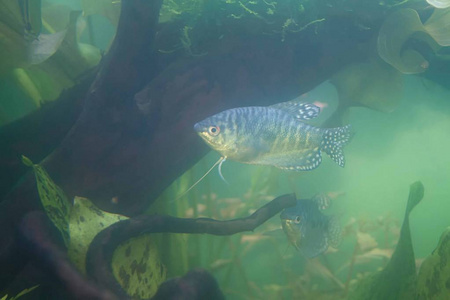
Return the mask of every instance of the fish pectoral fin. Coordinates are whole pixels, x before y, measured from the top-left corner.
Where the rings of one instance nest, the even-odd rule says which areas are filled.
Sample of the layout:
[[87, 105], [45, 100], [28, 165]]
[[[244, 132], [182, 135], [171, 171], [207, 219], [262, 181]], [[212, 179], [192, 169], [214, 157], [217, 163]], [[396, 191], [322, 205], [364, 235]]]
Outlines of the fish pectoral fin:
[[323, 228], [318, 228], [310, 230], [306, 233], [302, 240], [302, 244], [299, 250], [308, 258], [312, 258], [317, 256], [321, 254], [327, 250], [328, 246], [328, 241], [327, 234]]
[[271, 165], [284, 170], [301, 171], [305, 171], [312, 170], [316, 168], [320, 165], [322, 159], [320, 150], [310, 150], [308, 151], [294, 151], [287, 153], [266, 155], [257, 159], [259, 160], [254, 163], [266, 165]]
[[318, 117], [320, 113], [320, 107], [310, 103], [303, 103], [295, 100], [291, 101], [280, 103], [270, 106], [272, 108], [282, 110], [292, 115], [297, 119], [303, 121], [312, 119]]

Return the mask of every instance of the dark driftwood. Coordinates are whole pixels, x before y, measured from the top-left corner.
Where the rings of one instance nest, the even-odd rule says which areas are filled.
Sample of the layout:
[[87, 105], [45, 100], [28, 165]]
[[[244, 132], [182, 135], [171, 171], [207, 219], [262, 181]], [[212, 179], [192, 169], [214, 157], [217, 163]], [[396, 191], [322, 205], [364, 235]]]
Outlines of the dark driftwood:
[[132, 237], [138, 236], [147, 233], [160, 233], [164, 232], [173, 233], [207, 234], [218, 235], [230, 235], [241, 232], [248, 231], [252, 231], [285, 208], [296, 205], [296, 196], [291, 194], [278, 197], [254, 212], [251, 216], [244, 218], [226, 221], [220, 221], [208, 218], [188, 219], [179, 218], [161, 215], [143, 215], [116, 223], [101, 232], [96, 236], [91, 244], [87, 255], [86, 266], [88, 275], [100, 286], [108, 289], [121, 297], [125, 297], [126, 294], [115, 279], [111, 269], [111, 262], [114, 251], [119, 245]]

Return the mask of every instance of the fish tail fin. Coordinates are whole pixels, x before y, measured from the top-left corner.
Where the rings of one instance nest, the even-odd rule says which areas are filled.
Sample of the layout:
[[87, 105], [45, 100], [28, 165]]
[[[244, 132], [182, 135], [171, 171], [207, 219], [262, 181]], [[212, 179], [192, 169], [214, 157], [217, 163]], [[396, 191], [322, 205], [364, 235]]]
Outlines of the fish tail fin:
[[328, 226], [327, 234], [328, 238], [328, 243], [331, 247], [336, 248], [338, 247], [341, 241], [342, 235], [342, 228], [341, 226], [339, 217], [335, 216], [331, 216], [329, 219]]
[[351, 132], [351, 125], [347, 125], [343, 127], [324, 129], [323, 138], [321, 144], [321, 149], [331, 157], [339, 166], [344, 167], [345, 163], [345, 160], [342, 148], [345, 145], [350, 141], [352, 135]]

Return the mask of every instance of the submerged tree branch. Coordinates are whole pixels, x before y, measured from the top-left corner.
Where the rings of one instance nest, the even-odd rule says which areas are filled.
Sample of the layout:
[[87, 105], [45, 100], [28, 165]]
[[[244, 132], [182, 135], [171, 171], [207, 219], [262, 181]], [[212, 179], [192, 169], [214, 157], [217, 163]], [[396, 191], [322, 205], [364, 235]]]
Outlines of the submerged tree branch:
[[252, 231], [285, 208], [290, 207], [295, 205], [296, 201], [295, 195], [291, 194], [278, 197], [257, 210], [251, 215], [245, 218], [223, 221], [206, 218], [191, 219], [160, 215], [143, 215], [116, 223], [99, 233], [94, 239], [91, 244], [87, 255], [86, 264], [87, 272], [99, 286], [112, 291], [117, 295], [121, 297], [127, 297], [126, 293], [116, 280], [112, 272], [111, 263], [114, 251], [119, 245], [129, 239], [143, 234], [156, 233], [186, 233], [197, 234], [230, 235], [246, 231]]

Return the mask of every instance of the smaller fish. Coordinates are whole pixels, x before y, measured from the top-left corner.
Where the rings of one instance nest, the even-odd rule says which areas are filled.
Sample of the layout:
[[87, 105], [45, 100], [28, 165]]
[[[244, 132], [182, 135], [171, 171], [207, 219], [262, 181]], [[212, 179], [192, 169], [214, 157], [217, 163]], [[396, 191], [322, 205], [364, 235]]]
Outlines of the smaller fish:
[[319, 194], [310, 199], [299, 199], [296, 206], [283, 210], [280, 215], [282, 227], [290, 243], [306, 257], [311, 258], [315, 257], [326, 251], [330, 245], [335, 249], [340, 242], [341, 236], [341, 227], [337, 217], [324, 215], [321, 210], [329, 205], [330, 202], [324, 194]]

